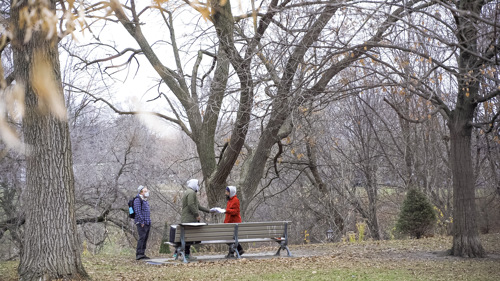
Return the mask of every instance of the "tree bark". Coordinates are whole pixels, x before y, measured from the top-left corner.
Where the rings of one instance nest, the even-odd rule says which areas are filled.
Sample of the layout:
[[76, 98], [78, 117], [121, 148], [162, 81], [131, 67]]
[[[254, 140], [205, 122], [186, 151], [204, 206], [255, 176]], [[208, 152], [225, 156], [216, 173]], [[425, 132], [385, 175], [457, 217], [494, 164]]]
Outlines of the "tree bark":
[[[451, 255], [466, 257], [484, 257], [485, 253], [483, 248], [480, 242], [477, 223], [477, 215], [475, 199], [475, 178], [473, 173], [473, 169], [471, 153], [471, 137], [472, 127], [468, 124], [468, 120], [472, 120], [472, 117], [468, 117], [466, 112], [455, 111], [449, 125], [450, 130], [451, 164], [453, 179], [453, 246], [451, 250]], [[474, 110], [469, 108], [469, 112]]]
[[[381, 240], [380, 228], [379, 228], [377, 212], [377, 206], [378, 196], [377, 191], [378, 189], [374, 180], [374, 173], [371, 167], [365, 167], [365, 175], [367, 178], [367, 182], [365, 187], [368, 197], [369, 216], [367, 219], [367, 223], [369, 228], [371, 232], [371, 236], [376, 240]], [[369, 163], [368, 165], [373, 165]]]
[[[481, 59], [474, 55], [478, 50], [478, 41], [477, 37], [478, 31], [477, 19], [471, 16], [454, 15], [457, 28], [456, 35], [460, 48], [458, 59], [459, 74], [457, 74], [458, 88], [456, 107], [452, 112], [448, 124], [450, 131], [450, 159], [453, 178], [453, 246], [451, 250], [451, 255], [466, 257], [485, 257], [485, 252], [480, 242], [477, 223], [477, 216], [475, 198], [475, 181], [471, 151], [472, 125], [475, 110], [477, 106], [476, 98], [478, 97], [479, 89]], [[462, 1], [458, 3], [458, 9], [469, 11], [473, 14], [480, 15], [483, 3], [476, 0]]]
[[[24, 200], [25, 220], [20, 262], [18, 270], [21, 280], [82, 279], [88, 278], [81, 261], [80, 248], [74, 210], [75, 200], [71, 145], [67, 121], [57, 117], [46, 103], [44, 109], [40, 104], [46, 102], [47, 96], [42, 96], [42, 92], [64, 102], [60, 71], [57, 33], [48, 38], [47, 30], [33, 30], [32, 38], [25, 38], [27, 24], [20, 25], [20, 13], [21, 9], [35, 10], [43, 18], [40, 12], [42, 8], [55, 14], [56, 1], [52, 0], [48, 3], [37, 1], [29, 6], [28, 1], [17, 2], [16, 6], [12, 4], [11, 15], [12, 25], [15, 29], [13, 43], [16, 83], [24, 84], [25, 94], [25, 115], [23, 119], [23, 129], [24, 139], [28, 147], [26, 159], [26, 175], [27, 187]], [[36, 59], [45, 61], [55, 81], [48, 81], [57, 87], [43, 90], [34, 87], [33, 81], [39, 74], [33, 70]]]

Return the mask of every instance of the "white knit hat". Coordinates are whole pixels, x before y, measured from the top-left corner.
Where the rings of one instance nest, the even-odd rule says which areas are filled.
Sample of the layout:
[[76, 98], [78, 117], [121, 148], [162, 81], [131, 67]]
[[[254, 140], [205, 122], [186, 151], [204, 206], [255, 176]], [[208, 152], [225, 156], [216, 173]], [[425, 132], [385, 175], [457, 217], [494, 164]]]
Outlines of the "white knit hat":
[[226, 190], [228, 190], [230, 194], [229, 193], [230, 198], [231, 198], [236, 195], [237, 190], [236, 187], [237, 186], [228, 186], [227, 185]]
[[187, 186], [196, 192], [200, 191], [199, 190], [198, 180], [196, 179], [192, 179], [188, 180], [186, 184], [187, 184]]

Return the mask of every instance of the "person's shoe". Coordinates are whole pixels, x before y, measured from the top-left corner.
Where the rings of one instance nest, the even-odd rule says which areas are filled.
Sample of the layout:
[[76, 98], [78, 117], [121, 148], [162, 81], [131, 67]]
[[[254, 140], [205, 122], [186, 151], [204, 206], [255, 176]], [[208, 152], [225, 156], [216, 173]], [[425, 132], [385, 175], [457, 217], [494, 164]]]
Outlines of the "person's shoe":
[[137, 257], [136, 255], [136, 260], [140, 260], [145, 258], [147, 256], [143, 255], [138, 255]]
[[191, 255], [186, 255], [186, 259], [190, 261], [198, 260], [197, 259], [197, 258]]
[[234, 253], [229, 253], [224, 257], [227, 258], [234, 258], [234, 256], [235, 258]]
[[174, 259], [177, 259], [178, 256], [177, 253], [174, 253], [173, 256]]
[[142, 259], [150, 259], [148, 256], [144, 255]]

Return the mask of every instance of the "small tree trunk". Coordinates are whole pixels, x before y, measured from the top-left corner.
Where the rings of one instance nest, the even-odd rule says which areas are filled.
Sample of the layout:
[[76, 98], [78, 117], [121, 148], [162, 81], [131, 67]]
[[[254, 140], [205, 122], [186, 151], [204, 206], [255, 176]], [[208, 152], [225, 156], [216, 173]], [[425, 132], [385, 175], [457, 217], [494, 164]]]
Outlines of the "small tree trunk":
[[369, 216], [367, 219], [367, 223], [371, 233], [372, 238], [376, 240], [381, 240], [380, 228], [379, 227], [377, 213], [377, 205], [376, 207], [377, 199], [376, 190], [369, 191], [370, 189], [374, 189], [373, 187], [369, 187], [368, 189], [369, 207]]
[[[48, 39], [46, 31], [33, 30], [32, 38], [25, 40], [26, 29], [20, 29], [20, 13], [23, 9], [34, 10], [34, 6], [46, 8], [55, 14], [56, 1], [52, 0], [47, 6], [39, 1], [29, 4], [25, 1], [13, 1], [18, 3], [12, 6], [11, 13], [12, 24], [15, 28], [13, 45], [16, 77], [16, 83], [24, 85], [26, 113], [23, 119], [24, 140], [28, 146], [28, 153], [26, 159], [26, 177], [27, 185], [23, 207], [26, 219], [20, 263], [18, 269], [21, 280], [82, 279], [88, 278], [81, 261], [81, 252], [75, 217], [75, 207], [74, 180], [71, 148], [68, 123], [54, 116], [50, 102], [58, 98], [64, 106], [57, 41], [57, 34]], [[46, 74], [35, 70], [34, 63], [42, 60], [47, 67], [43, 70], [53, 73]], [[36, 90], [34, 87], [35, 79], [40, 79], [40, 75], [54, 78], [53, 81], [40, 81]], [[42, 19], [47, 15], [39, 15]]]
[[366, 184], [365, 189], [367, 193], [369, 202], [368, 201], [369, 213], [368, 211], [369, 217], [365, 218], [368, 220], [367, 223], [371, 233], [372, 238], [376, 240], [381, 240], [381, 236], [378, 221], [377, 212], [377, 208], [378, 194], [377, 185], [375, 181], [375, 170], [374, 165], [370, 163], [364, 166], [364, 170], [366, 179]]

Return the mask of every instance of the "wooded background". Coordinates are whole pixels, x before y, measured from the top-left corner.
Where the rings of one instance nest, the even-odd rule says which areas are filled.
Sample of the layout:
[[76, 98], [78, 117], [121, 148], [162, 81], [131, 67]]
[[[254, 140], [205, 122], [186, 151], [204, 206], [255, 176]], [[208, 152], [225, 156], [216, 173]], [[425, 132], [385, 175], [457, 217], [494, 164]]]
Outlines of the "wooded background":
[[[0, 3], [1, 64], [0, 143], [0, 259], [21, 257], [20, 274], [27, 280], [44, 272], [54, 277], [85, 272], [78, 262], [80, 247], [98, 253], [106, 242], [118, 238], [123, 247], [134, 247], [136, 230], [127, 216], [127, 200], [135, 195], [138, 184], [149, 187], [153, 226], [150, 245], [159, 246], [164, 224], [178, 222], [185, 181], [193, 177], [203, 181], [199, 197], [205, 207], [225, 206], [224, 189], [228, 184], [237, 186], [244, 221], [292, 220], [291, 243], [327, 242], [326, 232], [333, 229], [335, 242], [357, 230], [356, 223], [366, 223], [368, 239], [396, 239], [395, 223], [406, 192], [413, 187], [422, 191], [435, 207], [439, 218], [432, 234], [453, 235], [452, 255], [475, 257], [485, 256], [477, 234], [500, 230], [500, 2], [472, 0], [316, 1], [271, 0], [255, 1], [116, 1], [10, 1]], [[57, 240], [74, 231], [75, 241], [48, 247], [73, 254], [65, 259], [77, 269], [60, 269], [57, 274], [42, 268], [30, 269], [34, 256], [28, 249], [43, 244], [45, 234]], [[126, 85], [139, 84], [136, 101], [125, 100]], [[206, 215], [204, 221], [221, 222], [220, 215]], [[60, 221], [60, 234], [53, 234], [53, 220]]]

